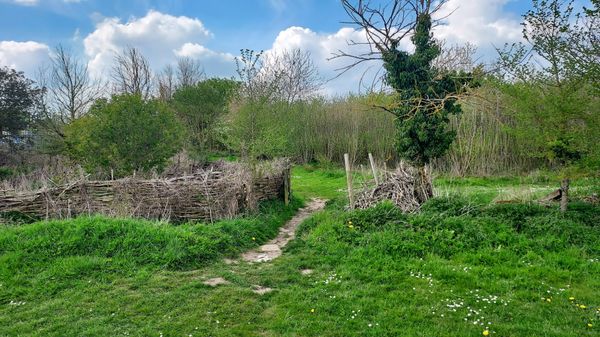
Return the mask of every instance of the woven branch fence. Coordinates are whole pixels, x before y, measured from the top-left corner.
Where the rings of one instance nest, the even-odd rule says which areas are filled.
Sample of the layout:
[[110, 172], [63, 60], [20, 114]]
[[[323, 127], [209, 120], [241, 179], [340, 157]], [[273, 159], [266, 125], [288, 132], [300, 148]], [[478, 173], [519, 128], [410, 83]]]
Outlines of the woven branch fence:
[[201, 169], [187, 175], [162, 179], [145, 180], [132, 178], [104, 181], [89, 181], [84, 177], [67, 185], [31, 191], [0, 190], [0, 215], [15, 212], [38, 218], [53, 219], [62, 219], [84, 214], [100, 214], [119, 217], [133, 217], [169, 220], [178, 222], [191, 221], [212, 221], [225, 218], [230, 218], [245, 210], [255, 209], [259, 201], [283, 198], [289, 190], [290, 164], [288, 160], [277, 160], [252, 167], [237, 163], [230, 163], [211, 168]]

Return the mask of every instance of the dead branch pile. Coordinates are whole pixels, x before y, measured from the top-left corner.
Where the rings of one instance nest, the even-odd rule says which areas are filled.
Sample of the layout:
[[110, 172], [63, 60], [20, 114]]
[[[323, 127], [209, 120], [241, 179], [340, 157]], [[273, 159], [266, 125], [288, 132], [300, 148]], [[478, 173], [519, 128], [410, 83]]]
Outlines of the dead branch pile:
[[399, 207], [404, 212], [412, 212], [417, 211], [420, 207], [431, 195], [431, 182], [427, 179], [422, 179], [418, 171], [412, 167], [402, 166], [393, 171], [389, 172], [385, 172], [381, 183], [373, 188], [366, 188], [357, 194], [354, 208], [361, 209], [366, 209], [372, 207], [385, 200], [389, 200]]
[[188, 175], [162, 179], [141, 180], [133, 177], [111, 181], [89, 181], [84, 177], [69, 184], [53, 188], [45, 188], [35, 191], [18, 192], [13, 190], [0, 190], [0, 213], [17, 212], [41, 218], [68, 218], [82, 214], [101, 214], [122, 217], [138, 217], [150, 219], [164, 219], [176, 221], [188, 221], [193, 220], [212, 221], [218, 219], [232, 217], [243, 210], [255, 208], [258, 201], [277, 198], [282, 195], [283, 179], [290, 167], [288, 161], [276, 161], [272, 163], [273, 169], [267, 174], [255, 177], [251, 168], [245, 165], [229, 163], [196, 171]]

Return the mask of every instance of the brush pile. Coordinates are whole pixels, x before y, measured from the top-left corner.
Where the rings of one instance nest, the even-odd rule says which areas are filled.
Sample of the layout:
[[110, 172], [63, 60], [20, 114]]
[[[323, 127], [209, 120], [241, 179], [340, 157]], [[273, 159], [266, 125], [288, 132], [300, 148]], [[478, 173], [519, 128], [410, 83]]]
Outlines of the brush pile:
[[380, 184], [374, 187], [364, 189], [358, 193], [355, 201], [354, 208], [361, 209], [366, 209], [372, 207], [385, 200], [391, 201], [404, 212], [414, 212], [420, 209], [421, 205], [429, 199], [432, 195], [432, 189], [431, 182], [426, 173], [420, 172], [416, 169], [411, 167], [402, 165], [394, 171], [384, 173]]

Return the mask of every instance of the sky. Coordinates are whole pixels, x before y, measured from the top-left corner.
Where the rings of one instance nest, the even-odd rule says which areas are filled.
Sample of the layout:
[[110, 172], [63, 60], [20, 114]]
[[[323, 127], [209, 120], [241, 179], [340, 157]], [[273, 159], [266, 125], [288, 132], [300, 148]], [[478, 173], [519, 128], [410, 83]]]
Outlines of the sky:
[[[359, 90], [359, 82], [365, 71], [380, 68], [378, 63], [365, 65], [336, 78], [336, 69], [346, 64], [348, 60], [327, 60], [339, 49], [353, 51], [346, 45], [349, 40], [364, 41], [364, 32], [343, 22], [347, 19], [339, 0], [62, 0], [0, 0], [0, 66], [10, 66], [33, 78], [37, 68], [47, 63], [54, 47], [61, 44], [86, 61], [91, 75], [101, 77], [108, 73], [115, 53], [129, 46], [139, 48], [148, 59], [156, 72], [179, 57], [193, 57], [201, 62], [208, 76], [235, 77], [235, 58], [242, 49], [264, 50], [270, 53], [288, 49], [299, 48], [310, 52], [321, 75], [326, 81], [323, 92], [327, 95], [338, 95]], [[452, 13], [434, 32], [435, 36], [452, 44], [472, 43], [477, 46], [479, 59], [484, 62], [494, 60], [496, 47], [521, 39], [520, 18], [530, 6], [530, 0], [448, 0], [440, 15]], [[410, 41], [404, 41], [401, 48], [410, 48]]]

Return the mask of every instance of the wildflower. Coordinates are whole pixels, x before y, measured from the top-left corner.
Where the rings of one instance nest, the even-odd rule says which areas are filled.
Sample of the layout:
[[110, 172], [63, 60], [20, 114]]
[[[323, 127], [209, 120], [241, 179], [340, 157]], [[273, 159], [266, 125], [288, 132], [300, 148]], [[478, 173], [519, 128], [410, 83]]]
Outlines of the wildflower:
[[484, 335], [482, 336], [489, 336], [490, 333], [489, 330], [484, 330], [482, 334]]
[[316, 312], [315, 311], [315, 309], [313, 308], [309, 311], [312, 313]]
[[547, 298], [546, 300], [547, 302], [551, 302], [551, 298]]
[[582, 304], [578, 306], [582, 309], [586, 309], [587, 307], [584, 305]]
[[254, 237], [252, 237], [252, 240], [255, 241], [257, 239]]
[[591, 328], [593, 327], [592, 323], [588, 323], [587, 325], [590, 329]]
[[351, 225], [353, 224], [352, 221], [348, 221], [348, 224]]
[[574, 301], [576, 299], [573, 297], [569, 297], [570, 302], [571, 301]]
[[352, 229], [355, 227], [352, 225], [347, 226], [350, 228], [348, 229]]

